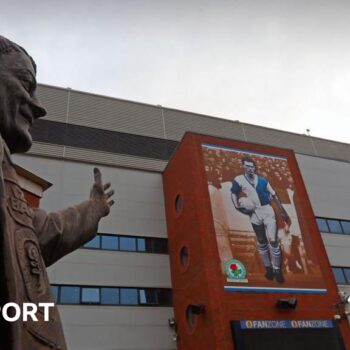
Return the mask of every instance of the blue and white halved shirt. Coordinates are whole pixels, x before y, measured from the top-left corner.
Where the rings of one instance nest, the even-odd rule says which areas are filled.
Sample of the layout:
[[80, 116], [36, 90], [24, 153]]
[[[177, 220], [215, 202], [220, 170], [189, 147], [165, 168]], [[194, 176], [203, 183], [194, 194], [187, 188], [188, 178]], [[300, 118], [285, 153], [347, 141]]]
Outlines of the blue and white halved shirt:
[[267, 179], [261, 176], [257, 175], [254, 176], [254, 184], [249, 181], [248, 180], [245, 174], [235, 177], [232, 183], [231, 192], [238, 196], [242, 191], [257, 207], [267, 205], [271, 203], [272, 196], [275, 195], [275, 192], [269, 183]]

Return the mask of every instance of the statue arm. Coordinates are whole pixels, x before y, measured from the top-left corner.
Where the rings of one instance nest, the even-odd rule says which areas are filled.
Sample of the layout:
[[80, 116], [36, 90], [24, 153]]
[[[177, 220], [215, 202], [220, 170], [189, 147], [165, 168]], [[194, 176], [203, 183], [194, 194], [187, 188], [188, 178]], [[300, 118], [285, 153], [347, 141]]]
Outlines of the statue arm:
[[91, 239], [96, 235], [100, 219], [109, 214], [110, 208], [115, 202], [108, 199], [114, 194], [114, 190], [106, 192], [111, 184], [102, 185], [101, 174], [97, 168], [94, 168], [95, 181], [90, 194], [90, 199], [79, 204], [54, 213], [47, 214], [46, 212], [40, 209], [35, 210], [34, 226], [37, 232], [43, 258], [47, 267], [51, 265], [65, 255], [80, 247]]

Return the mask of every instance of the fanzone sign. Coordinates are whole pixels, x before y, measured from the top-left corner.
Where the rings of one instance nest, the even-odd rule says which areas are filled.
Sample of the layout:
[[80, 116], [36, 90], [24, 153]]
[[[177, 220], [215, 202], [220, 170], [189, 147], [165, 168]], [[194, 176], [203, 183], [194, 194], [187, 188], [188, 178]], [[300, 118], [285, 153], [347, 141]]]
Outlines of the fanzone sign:
[[240, 322], [241, 329], [279, 329], [312, 328], [312, 329], [317, 328], [333, 328], [334, 326], [332, 320], [245, 320]]

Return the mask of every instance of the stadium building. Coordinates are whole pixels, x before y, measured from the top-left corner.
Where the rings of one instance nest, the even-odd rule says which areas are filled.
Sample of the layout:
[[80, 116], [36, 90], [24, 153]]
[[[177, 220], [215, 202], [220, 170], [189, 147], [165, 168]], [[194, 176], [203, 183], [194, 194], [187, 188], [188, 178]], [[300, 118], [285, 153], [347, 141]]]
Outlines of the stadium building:
[[[33, 146], [28, 154], [15, 156], [14, 160], [21, 167], [53, 184], [43, 195], [39, 205], [47, 211], [54, 211], [80, 202], [88, 198], [93, 178], [93, 166], [98, 165], [105, 181], [111, 181], [116, 192], [116, 203], [109, 216], [100, 223], [98, 236], [80, 249], [64, 258], [49, 269], [49, 276], [60, 311], [68, 347], [73, 350], [168, 350], [177, 348], [176, 331], [171, 325], [174, 312], [172, 305], [172, 282], [170, 270], [167, 240], [167, 229], [162, 174], [186, 132], [190, 132], [293, 150], [295, 154], [339, 290], [350, 295], [350, 144], [282, 131], [163, 107], [134, 102], [44, 85], [38, 85], [38, 96], [48, 111], [47, 117], [37, 121], [33, 129]], [[339, 315], [344, 318], [341, 322], [349, 322], [344, 315]], [[335, 306], [334, 315], [339, 313]]]

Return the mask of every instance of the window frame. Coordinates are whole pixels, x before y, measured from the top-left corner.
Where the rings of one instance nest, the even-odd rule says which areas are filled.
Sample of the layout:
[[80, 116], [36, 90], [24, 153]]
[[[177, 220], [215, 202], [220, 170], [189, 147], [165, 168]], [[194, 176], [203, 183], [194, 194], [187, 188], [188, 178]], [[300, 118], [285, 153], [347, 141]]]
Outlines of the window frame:
[[[54, 304], [61, 305], [68, 305], [103, 306], [121, 306], [146, 307], [173, 307], [172, 298], [172, 288], [155, 288], [149, 287], [115, 286], [107, 286], [85, 285], [80, 285], [52, 284], [50, 288], [54, 287], [58, 289], [58, 294], [57, 300]], [[61, 301], [61, 292], [62, 288], [79, 288], [78, 301], [73, 303]], [[118, 289], [118, 304], [110, 303], [103, 303], [102, 298], [102, 289]], [[93, 302], [83, 301], [83, 289], [98, 289], [99, 297], [99, 302]], [[135, 290], [136, 294], [136, 303], [122, 303], [122, 290]], [[156, 303], [142, 303], [140, 294], [143, 289], [147, 292], [151, 291], [154, 295], [156, 299]], [[165, 300], [169, 300], [169, 303], [160, 303], [161, 299]], [[160, 298], [160, 293], [166, 296], [166, 298]]]

